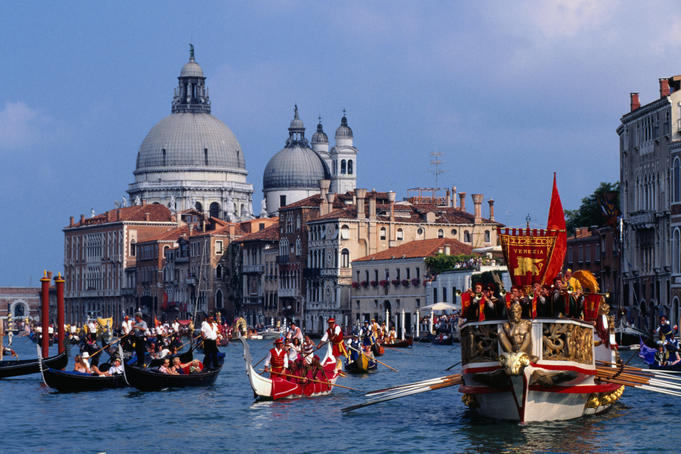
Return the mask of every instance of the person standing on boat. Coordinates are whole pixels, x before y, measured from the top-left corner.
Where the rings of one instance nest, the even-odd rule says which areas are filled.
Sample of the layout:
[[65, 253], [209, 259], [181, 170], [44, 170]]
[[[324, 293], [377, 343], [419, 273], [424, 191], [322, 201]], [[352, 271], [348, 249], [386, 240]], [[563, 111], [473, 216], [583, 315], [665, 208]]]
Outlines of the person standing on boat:
[[132, 329], [133, 324], [128, 315], [125, 315], [123, 323], [122, 321], [121, 332], [124, 336], [125, 335], [129, 334]]
[[201, 336], [203, 340], [205, 357], [204, 360], [204, 367], [208, 369], [214, 368], [218, 366], [218, 356], [217, 341], [219, 332], [217, 323], [215, 321], [213, 315], [209, 315], [203, 322], [201, 326]]
[[274, 348], [270, 349], [266, 359], [264, 368], [265, 372], [270, 372], [270, 378], [274, 378], [274, 376], [280, 376], [288, 366], [288, 355], [286, 351], [283, 347], [283, 339], [279, 338], [274, 341]]
[[144, 362], [146, 349], [146, 340], [145, 336], [148, 330], [147, 323], [143, 320], [141, 311], [140, 312], [135, 313], [135, 321], [132, 327], [134, 339], [135, 349], [137, 360], [137, 366], [142, 367], [144, 366]]
[[340, 326], [335, 324], [335, 319], [332, 317], [328, 319], [328, 328], [317, 346], [318, 350], [325, 342], [331, 342], [332, 346], [332, 353], [334, 357], [339, 358], [341, 355], [347, 357], [348, 355], [343, 342], [343, 334]]
[[302, 332], [299, 326], [297, 326], [295, 322], [291, 321], [289, 329], [289, 336], [292, 341], [296, 337], [299, 341], [301, 345], [304, 339]]

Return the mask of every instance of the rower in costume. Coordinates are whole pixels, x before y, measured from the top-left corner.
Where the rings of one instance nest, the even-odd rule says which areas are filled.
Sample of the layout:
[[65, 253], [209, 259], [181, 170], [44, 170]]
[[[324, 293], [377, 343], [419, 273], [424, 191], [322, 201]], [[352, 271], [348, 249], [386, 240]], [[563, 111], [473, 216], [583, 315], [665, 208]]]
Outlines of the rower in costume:
[[283, 347], [283, 339], [279, 338], [274, 341], [275, 347], [269, 350], [265, 363], [265, 372], [270, 372], [270, 378], [281, 375], [288, 366], [288, 355], [286, 351]]
[[348, 354], [343, 343], [343, 335], [342, 330], [339, 326], [335, 324], [335, 319], [332, 317], [328, 319], [328, 328], [317, 346], [318, 350], [326, 342], [330, 342], [332, 346], [332, 352], [333, 356], [339, 359], [341, 355], [347, 358]]

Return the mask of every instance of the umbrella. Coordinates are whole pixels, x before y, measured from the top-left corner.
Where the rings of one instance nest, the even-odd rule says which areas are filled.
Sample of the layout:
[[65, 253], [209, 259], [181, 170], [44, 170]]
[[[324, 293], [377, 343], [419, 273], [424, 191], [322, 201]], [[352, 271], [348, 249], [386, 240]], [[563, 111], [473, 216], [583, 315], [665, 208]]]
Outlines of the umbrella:
[[443, 302], [438, 302], [436, 303], [431, 305], [425, 306], [421, 309], [425, 310], [436, 311], [459, 310], [460, 306]]

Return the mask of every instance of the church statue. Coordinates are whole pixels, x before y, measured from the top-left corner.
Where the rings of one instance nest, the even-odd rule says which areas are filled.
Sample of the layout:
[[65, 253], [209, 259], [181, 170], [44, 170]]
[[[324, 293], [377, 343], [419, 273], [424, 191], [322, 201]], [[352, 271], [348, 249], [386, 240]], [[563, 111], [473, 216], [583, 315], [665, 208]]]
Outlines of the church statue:
[[128, 201], [125, 195], [122, 196], [121, 205], [123, 207], [127, 207]]
[[134, 201], [134, 205], [137, 206], [141, 205], [141, 199], [139, 195], [136, 195]]
[[262, 198], [261, 202], [260, 217], [263, 218], [263, 217], [267, 217], [267, 202], [265, 197]]
[[169, 205], [169, 209], [173, 212], [177, 211], [176, 210], [176, 201], [175, 196], [171, 194], [170, 199]]

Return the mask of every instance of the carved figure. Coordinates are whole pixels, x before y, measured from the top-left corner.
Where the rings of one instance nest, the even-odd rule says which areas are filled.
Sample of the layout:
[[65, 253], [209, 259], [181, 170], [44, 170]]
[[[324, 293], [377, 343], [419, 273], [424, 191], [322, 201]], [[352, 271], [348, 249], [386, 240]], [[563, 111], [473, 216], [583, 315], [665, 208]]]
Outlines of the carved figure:
[[510, 320], [504, 323], [502, 332], [499, 335], [499, 340], [503, 350], [508, 353], [513, 353], [524, 352], [528, 354], [531, 352], [531, 322], [528, 320], [521, 320], [522, 308], [518, 302], [514, 302], [510, 309]]
[[266, 217], [267, 215], [267, 203], [266, 198], [261, 199], [260, 217]]

